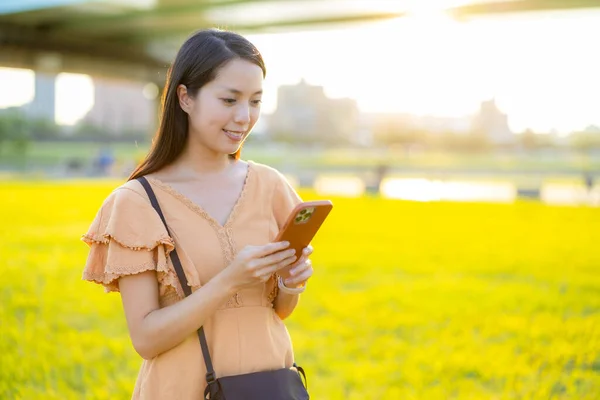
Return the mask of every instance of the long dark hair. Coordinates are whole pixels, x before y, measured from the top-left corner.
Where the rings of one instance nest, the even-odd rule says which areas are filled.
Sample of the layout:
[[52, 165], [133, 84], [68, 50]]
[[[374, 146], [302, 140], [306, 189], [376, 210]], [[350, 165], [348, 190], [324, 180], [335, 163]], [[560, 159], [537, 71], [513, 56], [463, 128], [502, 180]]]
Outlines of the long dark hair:
[[[188, 116], [180, 107], [176, 88], [181, 84], [185, 85], [190, 96], [196, 96], [198, 90], [215, 78], [219, 69], [233, 59], [243, 59], [260, 67], [266, 77], [266, 69], [261, 55], [255, 46], [242, 36], [236, 33], [215, 29], [207, 29], [198, 31], [188, 38], [179, 50], [175, 59], [168, 71], [164, 90], [161, 99], [161, 112], [160, 125], [152, 142], [151, 149], [144, 159], [130, 175], [129, 180], [155, 172], [175, 161], [183, 151], [188, 139]], [[235, 153], [229, 156], [239, 160], [241, 148]]]

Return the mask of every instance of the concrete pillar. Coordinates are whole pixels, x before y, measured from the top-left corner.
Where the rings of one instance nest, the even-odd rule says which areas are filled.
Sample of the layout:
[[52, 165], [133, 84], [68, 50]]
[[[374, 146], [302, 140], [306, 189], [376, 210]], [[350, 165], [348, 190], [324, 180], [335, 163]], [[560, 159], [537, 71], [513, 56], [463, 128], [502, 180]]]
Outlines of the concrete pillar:
[[56, 74], [51, 74], [43, 72], [35, 72], [35, 89], [34, 87], [35, 92], [33, 101], [24, 107], [28, 116], [35, 118], [43, 118], [51, 121], [55, 121], [56, 103]]

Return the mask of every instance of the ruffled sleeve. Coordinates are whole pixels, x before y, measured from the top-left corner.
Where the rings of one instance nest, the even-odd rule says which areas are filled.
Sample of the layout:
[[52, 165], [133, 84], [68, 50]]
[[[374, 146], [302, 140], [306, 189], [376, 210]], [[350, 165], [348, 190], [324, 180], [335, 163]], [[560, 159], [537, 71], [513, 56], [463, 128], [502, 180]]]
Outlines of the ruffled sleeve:
[[282, 173], [277, 172], [277, 180], [273, 200], [273, 210], [276, 221], [277, 221], [278, 229], [282, 228], [286, 220], [296, 205], [302, 202], [302, 200]]
[[90, 248], [82, 279], [104, 285], [106, 292], [119, 291], [118, 279], [123, 276], [135, 274], [151, 270], [156, 270], [162, 294], [168, 286], [172, 286], [177, 292], [181, 291], [174, 270], [168, 266], [168, 255], [174, 248], [174, 242], [167, 232], [160, 218], [147, 199], [137, 192], [128, 187], [119, 187], [104, 202], [86, 234], [82, 236], [82, 240], [89, 245]]

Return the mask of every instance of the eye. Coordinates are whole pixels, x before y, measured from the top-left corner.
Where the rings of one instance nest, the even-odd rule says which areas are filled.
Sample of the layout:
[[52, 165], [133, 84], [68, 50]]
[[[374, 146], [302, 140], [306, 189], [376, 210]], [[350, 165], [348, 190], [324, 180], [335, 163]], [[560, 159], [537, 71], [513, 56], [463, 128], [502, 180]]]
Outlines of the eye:
[[258, 99], [260, 100], [253, 100], [251, 103], [255, 106], [259, 106], [262, 102], [262, 100]]
[[225, 103], [230, 105], [235, 103], [237, 99], [225, 98], [220, 99]]

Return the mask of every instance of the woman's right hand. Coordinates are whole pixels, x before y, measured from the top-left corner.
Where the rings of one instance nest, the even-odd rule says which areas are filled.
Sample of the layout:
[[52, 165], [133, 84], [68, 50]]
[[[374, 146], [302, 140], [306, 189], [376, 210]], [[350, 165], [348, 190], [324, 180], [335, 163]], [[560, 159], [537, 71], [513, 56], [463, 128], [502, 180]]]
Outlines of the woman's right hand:
[[287, 249], [289, 246], [289, 242], [276, 242], [260, 246], [246, 246], [239, 252], [233, 261], [223, 272], [228, 274], [228, 280], [234, 287], [236, 291], [247, 287], [266, 282], [270, 278], [273, 273], [294, 263], [297, 259], [294, 249]]

